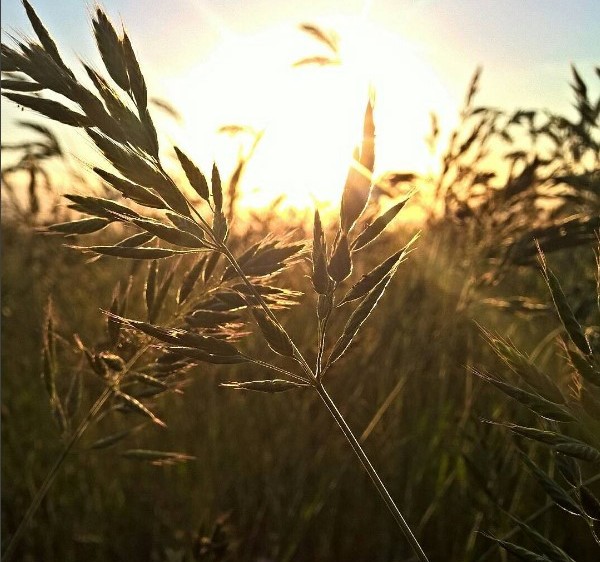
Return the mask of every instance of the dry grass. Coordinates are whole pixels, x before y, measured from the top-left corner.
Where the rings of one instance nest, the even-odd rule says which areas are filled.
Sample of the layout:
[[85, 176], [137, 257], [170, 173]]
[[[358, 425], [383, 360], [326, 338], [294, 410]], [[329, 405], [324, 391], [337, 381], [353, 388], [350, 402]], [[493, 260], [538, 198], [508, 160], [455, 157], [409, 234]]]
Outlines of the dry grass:
[[[77, 287], [43, 251], [56, 245], [52, 239], [29, 241], [23, 269], [43, 264], [60, 306], [47, 306], [40, 338], [44, 387], [64, 445], [42, 482], [28, 507], [9, 499], [2, 509], [12, 515], [2, 530], [11, 537], [2, 559], [21, 553], [19, 543], [41, 518], [53, 485], [83, 511], [82, 500], [61, 479], [61, 472], [83, 478], [79, 458], [107, 449], [130, 461], [166, 467], [164, 486], [171, 492], [160, 500], [208, 523], [197, 533], [188, 552], [171, 551], [159, 543], [157, 556], [199, 560], [254, 559], [267, 550], [268, 531], [257, 532], [270, 509], [288, 524], [270, 555], [283, 560], [377, 553], [378, 559], [426, 555], [391, 496], [400, 498], [418, 535], [437, 559], [484, 560], [497, 553], [476, 540], [475, 530], [497, 528], [493, 541], [523, 560], [571, 560], [555, 523], [537, 532], [532, 525], [551, 510], [526, 491], [529, 472], [556, 504], [583, 520], [593, 540], [569, 547], [584, 553], [596, 552], [598, 429], [597, 325], [587, 289], [574, 305], [544, 260], [541, 266], [562, 326], [563, 362], [558, 365], [548, 347], [554, 331], [538, 278], [521, 273], [536, 257], [574, 247], [584, 254], [598, 227], [598, 111], [576, 69], [572, 69], [579, 122], [522, 111], [511, 114], [474, 106], [478, 74], [469, 88], [461, 128], [451, 139], [436, 189], [444, 205], [444, 216], [432, 219], [421, 259], [398, 282], [395, 276], [415, 239], [401, 246], [385, 232], [406, 203], [397, 200], [384, 210], [373, 204], [374, 125], [372, 101], [366, 103], [363, 140], [347, 177], [337, 225], [323, 225], [316, 211], [311, 243], [277, 231], [239, 237], [229, 232], [239, 174], [225, 183], [215, 165], [208, 175], [177, 147], [173, 147], [188, 183], [179, 185], [162, 164], [144, 78], [127, 33], [119, 35], [101, 9], [94, 14], [94, 34], [108, 76], [84, 66], [93, 89], [81, 83], [64, 63], [56, 46], [28, 2], [23, 3], [38, 39], [2, 47], [3, 96], [54, 121], [84, 130], [110, 165], [93, 169], [106, 190], [103, 196], [68, 194], [70, 215], [46, 230], [78, 241], [70, 246], [92, 257]], [[542, 315], [541, 328], [518, 327], [494, 313], [493, 326], [523, 330], [527, 342], [543, 338], [533, 355], [544, 355], [544, 367], [505, 338], [485, 332], [500, 362], [483, 350], [469, 316], [474, 310], [488, 327], [479, 303], [481, 294], [504, 311]], [[14, 168], [3, 170], [3, 185], [10, 185], [11, 173], [30, 173], [29, 211], [13, 196], [18, 215], [31, 225], [38, 220], [37, 185], [45, 159], [61, 155], [53, 133], [36, 125], [45, 142], [17, 147], [25, 155]], [[533, 139], [543, 136], [553, 142], [543, 155], [532, 147], [506, 154], [507, 174], [502, 180], [486, 168], [485, 152], [502, 140], [512, 146], [514, 129], [524, 125]], [[402, 546], [366, 490], [362, 475], [350, 466], [325, 417], [332, 416], [409, 542]], [[473, 421], [479, 406], [511, 433], [549, 448], [551, 460], [521, 443], [517, 450], [498, 430]], [[145, 490], [158, 477], [144, 468], [131, 468], [118, 468], [121, 477]], [[89, 311], [92, 288], [107, 292], [97, 305], [105, 312], [80, 324], [73, 309]], [[530, 411], [491, 398], [467, 373], [473, 373]], [[380, 433], [373, 456], [381, 460], [390, 488], [383, 484], [363, 447]], [[96, 551], [96, 556], [127, 557], [127, 545], [115, 538]], [[239, 391], [225, 395], [197, 376], [209, 370], [226, 378], [220, 387]], [[335, 36], [311, 26], [303, 27], [335, 54]], [[169, 447], [149, 448], [146, 444], [166, 441], [166, 421], [183, 433], [169, 438]], [[462, 518], [448, 516], [449, 504], [480, 511]], [[182, 411], [180, 397], [193, 392], [194, 416]], [[117, 496], [127, 490], [106, 460]], [[229, 505], [245, 505], [243, 513], [217, 518]], [[343, 416], [323, 382], [349, 406]], [[229, 520], [243, 521], [243, 539], [235, 539]], [[388, 188], [415, 176], [389, 173]], [[594, 278], [583, 264], [570, 275]], [[150, 554], [142, 539], [130, 552]], [[359, 440], [346, 422], [366, 428]], [[59, 318], [80, 335], [64, 335]], [[201, 506], [188, 490], [202, 488]], [[550, 212], [540, 212], [547, 199], [557, 205]], [[114, 497], [96, 501], [103, 511]], [[524, 546], [513, 538], [519, 531], [526, 539]], [[334, 468], [328, 472], [321, 469], [326, 458]], [[240, 434], [253, 446], [239, 446]], [[504, 411], [518, 422], [505, 422]], [[465, 538], [456, 540], [458, 526]]]
[[[69, 396], [61, 397], [56, 390], [57, 356], [52, 314], [48, 313], [44, 339], [43, 372], [53, 409], [67, 446], [44, 482], [6, 550], [5, 556], [10, 559], [20, 538], [43, 499], [65, 459], [92, 423], [109, 408], [130, 409], [160, 426], [166, 425], [143, 399], [163, 391], [179, 391], [179, 372], [199, 363], [225, 364], [252, 363], [278, 373], [279, 379], [230, 382], [227, 387], [272, 393], [308, 387], [315, 391], [340, 428], [419, 559], [428, 559], [362, 448], [323, 385], [324, 375], [342, 358], [388, 286], [405, 253], [400, 252], [355, 284], [345, 302], [360, 300], [323, 364], [330, 318], [335, 312], [336, 291], [352, 272], [357, 252], [378, 236], [400, 210], [398, 206], [379, 217], [357, 237], [353, 230], [368, 204], [374, 160], [374, 132], [372, 103], [366, 105], [363, 146], [355, 153], [359, 169], [350, 168], [341, 204], [339, 225], [330, 253], [316, 212], [312, 282], [319, 295], [316, 367], [311, 366], [273, 311], [289, 303], [293, 293], [285, 289], [273, 289], [263, 283], [298, 260], [304, 244], [263, 239], [235, 257], [227, 243], [229, 225], [223, 209], [223, 187], [217, 166], [213, 166], [209, 183], [202, 172], [177, 146], [175, 151], [189, 183], [200, 200], [196, 206], [165, 171], [159, 156], [158, 137], [148, 110], [147, 87], [127, 34], [119, 35], [100, 8], [92, 21], [98, 47], [109, 77], [128, 99], [123, 100], [109, 82], [93, 69], [84, 65], [97, 94], [82, 85], [62, 60], [54, 42], [28, 2], [24, 6], [40, 43], [20, 44], [17, 50], [2, 44], [3, 70], [28, 78], [4, 82], [6, 98], [63, 124], [82, 128], [120, 176], [99, 168], [94, 171], [125, 198], [124, 204], [98, 197], [67, 195], [71, 208], [89, 217], [52, 226], [49, 230], [67, 235], [89, 235], [117, 222], [139, 232], [113, 245], [94, 245], [77, 248], [98, 255], [137, 260], [152, 260], [145, 288], [148, 322], [123, 317], [127, 293], [115, 294], [109, 320], [109, 344], [104, 351], [93, 352], [77, 341], [90, 367], [105, 387], [75, 428], [66, 405]], [[163, 274], [159, 284], [158, 260], [201, 253], [202, 265], [194, 264], [178, 293], [190, 294], [203, 266], [205, 284], [199, 300], [179, 299], [180, 307], [160, 327], [156, 322], [174, 276], [175, 266]], [[251, 357], [237, 346], [251, 317], [273, 353], [287, 359], [285, 366]], [[166, 452], [129, 450], [123, 456], [171, 462], [190, 460], [188, 456]], [[48, 89], [76, 106], [74, 110], [54, 100], [22, 93], [38, 89]], [[134, 339], [122, 336], [124, 326], [148, 337]], [[216, 275], [219, 257], [228, 264], [220, 277]]]

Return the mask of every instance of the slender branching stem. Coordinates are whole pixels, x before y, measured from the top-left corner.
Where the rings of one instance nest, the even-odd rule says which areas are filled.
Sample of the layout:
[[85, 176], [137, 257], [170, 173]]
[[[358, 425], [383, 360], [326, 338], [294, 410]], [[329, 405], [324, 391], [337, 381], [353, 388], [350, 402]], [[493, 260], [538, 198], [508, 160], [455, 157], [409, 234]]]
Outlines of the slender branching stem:
[[302, 377], [291, 372], [276, 366], [270, 363], [266, 362], [244, 355], [246, 359], [255, 364], [274, 371], [279, 373], [287, 377], [300, 381], [304, 383], [310, 383], [310, 381], [307, 381], [306, 378]]
[[[524, 524], [529, 524], [536, 520], [557, 505], [553, 501], [549, 501], [524, 520]], [[483, 562], [489, 559], [490, 557], [495, 551], [497, 547], [497, 543], [493, 543], [477, 560], [477, 562]], [[577, 489], [583, 486], [588, 486], [600, 480], [600, 473], [598, 473], [583, 482], [574, 489]], [[516, 525], [513, 529], [501, 537], [501, 541], [508, 541], [522, 529]]]
[[[309, 382], [317, 392], [367, 472], [378, 492], [400, 528], [406, 537], [412, 549], [421, 562], [430, 562], [413, 533], [363, 449], [342, 415], [317, 376], [310, 368], [302, 355], [293, 342], [292, 343], [297, 360], [310, 378]], [[230, 263], [243, 281], [248, 287], [267, 315], [283, 329], [281, 325], [267, 304], [247, 277], [227, 247], [223, 243], [222, 250]], [[323, 345], [320, 340], [319, 346]]]
[[321, 343], [324, 339], [325, 334], [324, 333], [323, 321], [319, 318], [317, 313], [317, 339], [319, 343], [319, 346], [317, 351], [317, 355], [315, 363], [315, 372], [318, 379], [320, 378], [321, 358]]
[[[186, 198], [187, 203], [199, 220], [206, 233], [211, 237], [214, 243], [217, 244], [212, 235], [212, 229], [208, 223], [201, 214], [191, 202]], [[212, 206], [209, 201], [209, 205], [212, 212]]]
[[[232, 266], [238, 274], [244, 283], [250, 290], [266, 314], [283, 330], [285, 330], [275, 315], [251, 282], [245, 274], [235, 258], [225, 244], [222, 244], [222, 251]], [[316, 377], [303, 356], [295, 344], [290, 337], [290, 341], [294, 352], [294, 357], [308, 377], [307, 381], [316, 381]]]
[[106, 387], [100, 396], [99, 396], [68, 441], [66, 445], [48, 473], [42, 484], [36, 493], [23, 518], [19, 524], [15, 532], [10, 539], [7, 547], [2, 557], [2, 562], [9, 562], [13, 557], [24, 532], [26, 531], [31, 521], [55, 480], [64, 462], [74, 447], [84, 434], [90, 424], [113, 393], [112, 388]]
[[105, 403], [114, 395], [119, 383], [126, 375], [137, 361], [145, 352], [149, 346], [147, 345], [142, 348], [129, 360], [112, 385], [107, 385], [91, 407], [76, 429], [69, 438], [64, 448], [34, 496], [31, 503], [16, 530], [9, 540], [8, 545], [1, 558], [2, 562], [9, 562], [12, 558], [24, 533], [27, 529], [31, 521], [53, 484], [65, 461], [73, 449], [83, 436], [91, 424], [97, 417]]
[[331, 317], [331, 311], [333, 308], [333, 295], [331, 295], [332, 302], [331, 309], [327, 311], [327, 313], [323, 319], [318, 321], [318, 347], [316, 363], [316, 371], [317, 379], [321, 381], [322, 373], [322, 360], [324, 352], [326, 341], [327, 329], [330, 317]]
[[368, 474], [375, 487], [394, 518], [396, 522], [406, 537], [413, 551], [421, 562], [430, 562], [396, 504], [364, 451], [340, 412], [322, 384], [318, 383], [315, 388], [320, 397], [338, 425]]

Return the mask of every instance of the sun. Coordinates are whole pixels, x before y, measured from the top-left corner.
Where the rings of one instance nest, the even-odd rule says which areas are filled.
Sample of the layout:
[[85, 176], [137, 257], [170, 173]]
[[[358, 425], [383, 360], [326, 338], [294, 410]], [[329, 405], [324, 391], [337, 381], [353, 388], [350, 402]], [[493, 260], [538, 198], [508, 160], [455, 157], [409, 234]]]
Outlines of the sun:
[[[250, 36], [228, 35], [208, 58], [170, 82], [169, 96], [182, 113], [186, 134], [177, 136], [177, 141], [207, 170], [214, 159], [226, 175], [234, 169], [238, 160], [251, 154], [240, 185], [240, 205], [260, 208], [283, 196], [283, 205], [303, 209], [316, 205], [337, 207], [354, 147], [360, 143], [365, 106], [370, 95], [374, 100], [376, 133], [376, 174], [391, 170], [429, 172], [435, 164], [435, 155], [430, 154], [425, 141], [430, 125], [430, 112], [435, 111], [444, 127], [455, 106], [433, 72], [401, 38], [360, 18], [332, 18], [318, 24], [321, 29], [334, 30], [339, 39], [338, 64], [297, 66], [295, 62], [312, 55], [332, 55], [331, 51], [297, 27], [283, 26]], [[224, 135], [218, 131], [226, 125], [243, 126], [242, 134]]]

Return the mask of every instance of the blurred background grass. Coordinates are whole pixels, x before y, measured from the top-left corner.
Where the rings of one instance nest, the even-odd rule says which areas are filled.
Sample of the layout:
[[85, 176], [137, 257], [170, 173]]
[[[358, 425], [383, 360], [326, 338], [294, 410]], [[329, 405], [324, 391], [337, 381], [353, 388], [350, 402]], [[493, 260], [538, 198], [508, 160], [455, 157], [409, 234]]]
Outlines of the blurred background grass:
[[[518, 348], [535, 355], [538, 365], [556, 380], [567, 383], [570, 375], [553, 340], [559, 325], [548, 304], [550, 300], [535, 261], [534, 237], [539, 239], [584, 325], [594, 324], [595, 275], [593, 246], [599, 224], [598, 103], [592, 105], [576, 71], [573, 80], [579, 121], [546, 114], [544, 121], [474, 106], [475, 79], [456, 136], [451, 138], [439, 178], [386, 176], [374, 200], [382, 206], [403, 195], [402, 184], [426, 180], [437, 197], [416, 249], [402, 266], [352, 351], [328, 377], [328, 387], [349, 423], [358, 434], [371, 425], [364, 446], [432, 560], [479, 561], [491, 545], [477, 532], [492, 529], [500, 536], [513, 527], [502, 508], [526, 518], [545, 502], [543, 493], [519, 466], [516, 449], [501, 430], [481, 423], [480, 417], [527, 420], [527, 415], [471, 375], [472, 366], [500, 367], [496, 356], [483, 341], [477, 322], [513, 340]], [[192, 369], [183, 395], [168, 395], [156, 403], [169, 428], [148, 427], [128, 438], [127, 447], [180, 451], [195, 457], [190, 463], [164, 467], [119, 458], [118, 449], [87, 450], [96, 439], [122, 429], [121, 420], [109, 416], [91, 430], [68, 459], [20, 547], [21, 560], [245, 560], [249, 561], [372, 560], [410, 560], [409, 550], [328, 414], [308, 391], [272, 396], [226, 391], [217, 382], [250, 375], [247, 367], [206, 367]], [[26, 156], [13, 169], [3, 169], [2, 282], [2, 537], [10, 537], [62, 446], [40, 375], [43, 310], [50, 295], [61, 331], [70, 342], [76, 332], [84, 342], [99, 342], [105, 333], [100, 308], [109, 308], [114, 285], [131, 274], [134, 280], [130, 315], [142, 314], [145, 269], [104, 258], [92, 264], [57, 238], [42, 235], [36, 228], [61, 219], [65, 211], [37, 192], [32, 179], [24, 196], [11, 177], [45, 164], [22, 147]], [[552, 508], [535, 523], [578, 560], [593, 560], [595, 547], [582, 522]], [[267, 230], [279, 236], [296, 226], [296, 237], [309, 237], [307, 225], [276, 217], [275, 211], [236, 225], [231, 247], [245, 247]], [[314, 297], [309, 294], [281, 318], [303, 351], [313, 348], [316, 327]], [[411, 239], [415, 230], [405, 224], [389, 233], [363, 255], [360, 267], [366, 272]], [[73, 357], [62, 366], [65, 381], [82, 370], [89, 401], [99, 383], [85, 370], [82, 358]], [[298, 288], [309, 267], [301, 262], [279, 280], [280, 285]], [[484, 155], [491, 137], [505, 173], [489, 172]], [[522, 146], [523, 135], [531, 140], [544, 135], [552, 142], [541, 154], [535, 142]], [[259, 356], [265, 346], [250, 339], [248, 347]], [[511, 128], [524, 123], [525, 132], [511, 138]]]
[[[351, 451], [316, 399], [307, 392], [270, 396], [231, 392], [217, 386], [218, 381], [235, 379], [242, 369], [207, 366], [193, 371], [184, 395], [163, 400], [159, 408], [169, 426], [166, 430], [150, 428], [128, 440], [128, 446], [183, 451], [197, 458], [188, 464], [162, 468], [119, 458], [113, 450], [85, 451], [85, 444], [67, 462], [23, 543], [23, 560], [144, 560], [191, 559], [195, 540], [211, 533], [215, 522], [226, 516], [225, 531], [232, 560], [313, 560], [317, 559], [400, 560], [409, 557], [397, 529], [373, 493], [366, 475], [352, 462]], [[477, 417], [507, 412], [512, 406], [473, 379], [467, 368], [476, 364], [493, 365], [497, 361], [482, 340], [473, 319], [510, 337], [527, 352], [535, 349], [557, 322], [548, 314], [526, 319], [478, 304], [459, 306], [468, 268], [477, 267], [477, 256], [464, 254], [471, 248], [463, 228], [447, 224], [426, 231], [366, 329], [357, 348], [330, 377], [330, 388], [352, 426], [359, 434], [398, 385], [402, 385], [364, 445], [434, 560], [476, 560], [488, 541], [472, 533], [484, 528], [509, 529], [510, 524], [488, 500], [463, 457], [480, 467], [487, 484], [508, 505], [517, 500], [520, 513], [532, 513], [542, 497], [511, 460], [515, 453], [499, 431], [482, 426]], [[86, 342], [99, 336], [99, 306], [109, 306], [110, 290], [123, 268], [102, 263], [86, 265], [80, 255], [62, 247], [60, 240], [29, 233], [13, 225], [3, 225], [2, 418], [2, 535], [10, 534], [61, 447], [40, 376], [40, 344], [43, 304], [51, 292], [64, 333], [77, 332]], [[583, 560], [593, 552], [569, 517], [555, 512], [544, 521]], [[303, 348], [311, 346], [314, 308], [307, 303], [294, 308], [286, 321]], [[528, 294], [547, 300], [538, 272], [529, 269], [515, 275], [489, 294], [533, 289]], [[567, 285], [578, 286], [582, 275], [576, 264], [591, 264], [590, 255], [583, 261], [557, 257], [553, 264]], [[556, 372], [553, 346], [547, 342], [540, 363], [555, 377], [567, 377], [566, 372]], [[105, 425], [85, 438], [86, 443], [119, 430]], [[388, 243], [407, 240], [410, 233], [398, 231]]]

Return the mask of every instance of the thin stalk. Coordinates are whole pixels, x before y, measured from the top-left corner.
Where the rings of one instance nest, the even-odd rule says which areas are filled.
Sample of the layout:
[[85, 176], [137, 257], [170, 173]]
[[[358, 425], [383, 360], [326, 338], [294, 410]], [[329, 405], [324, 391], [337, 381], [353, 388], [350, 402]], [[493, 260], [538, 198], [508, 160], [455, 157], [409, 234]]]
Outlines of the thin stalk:
[[[1, 558], [2, 562], [10, 562], [23, 535], [54, 482], [64, 462], [74, 447], [84, 435], [90, 424], [98, 414], [106, 402], [115, 392], [114, 386], [107, 386], [96, 400], [69, 439], [65, 447], [53, 465], [34, 497], [18, 527], [10, 539], [7, 547]], [[119, 375], [117, 385], [131, 369], [134, 364], [148, 349], [147, 344], [131, 358]]]
[[[245, 274], [235, 258], [225, 244], [221, 244], [221, 250], [244, 283], [250, 290], [259, 303], [261, 307], [271, 320], [276, 323], [279, 327], [283, 329], [279, 321], [257, 290]], [[294, 357], [307, 375], [310, 381], [316, 381], [316, 377], [294, 342], [289, 338], [294, 352]]]
[[[279, 327], [283, 329], [278, 319], [266, 303], [260, 294], [245, 274], [236, 259], [230, 251], [226, 244], [217, 240], [213, 235], [211, 228], [196, 208], [188, 202], [192, 210], [207, 229], [207, 234], [212, 238], [213, 242], [217, 245], [216, 249], [224, 254], [231, 265], [247, 287], [248, 287], [264, 311]], [[308, 376], [308, 379], [312, 381], [316, 380], [316, 376], [312, 371], [304, 358], [294, 343], [290, 338], [294, 353], [294, 357]]]
[[320, 377], [321, 363], [321, 343], [324, 339], [323, 322], [319, 319], [317, 313], [317, 334], [318, 348], [317, 355], [315, 363], [315, 372], [318, 378]]
[[407, 539], [413, 551], [421, 562], [430, 562], [396, 504], [387, 490], [372, 464], [340, 412], [322, 384], [318, 383], [315, 387], [315, 389], [341, 430], [370, 477], [372, 482], [400, 528]]
[[305, 383], [310, 383], [310, 381], [305, 378], [290, 372], [277, 366], [260, 360], [255, 358], [244, 355], [246, 359], [255, 364], [282, 374], [283, 375]]
[[[348, 468], [352, 457], [347, 457], [334, 476], [320, 496], [318, 491], [317, 495], [309, 505], [308, 515], [298, 522], [301, 526], [299, 530], [293, 534], [289, 547], [281, 557], [282, 562], [287, 562], [293, 559], [296, 552], [300, 544], [301, 537], [305, 535], [310, 524], [319, 515], [329, 496], [331, 496], [341, 481], [343, 476]], [[361, 434], [358, 440], [361, 445], [368, 439], [394, 401], [405, 386], [406, 379], [402, 378], [397, 383], [371, 419]]]
[[[529, 524], [537, 519], [557, 505], [552, 501], [548, 501], [545, 505], [541, 507], [523, 521], [525, 524]], [[494, 552], [498, 544], [493, 543], [477, 560], [477, 562], [483, 562], [489, 559]], [[588, 486], [600, 480], [600, 472], [586, 480], [576, 487], [578, 489], [583, 486]], [[510, 539], [520, 531], [521, 527], [514, 527], [507, 533], [501, 537], [501, 540], [506, 541]]]
[[111, 395], [113, 390], [107, 387], [92, 406], [86, 415], [70, 438], [63, 450], [48, 473], [45, 479], [35, 495], [24, 516], [16, 530], [12, 536], [2, 557], [2, 562], [9, 562], [14, 555], [17, 547], [23, 534], [46, 496], [61, 468], [63, 463], [74, 447], [83, 435], [91, 422]]
[[[310, 383], [315, 389], [338, 425], [368, 474], [381, 497], [409, 542], [410, 546], [421, 562], [429, 562], [422, 548], [380, 478], [372, 464], [340, 412], [320, 381], [310, 368], [302, 355], [293, 342], [292, 343], [296, 358], [299, 363], [311, 379]], [[279, 322], [262, 297], [246, 276], [234, 257], [226, 246], [222, 244], [222, 250], [226, 257], [240, 277], [250, 290], [268, 316], [281, 327]]]
[[[316, 363], [316, 371], [317, 379], [320, 380], [322, 376], [322, 360], [325, 347], [328, 323], [334, 306], [334, 298], [332, 293], [331, 297], [332, 301], [331, 308], [327, 313], [323, 319], [318, 319], [318, 349]], [[331, 291], [335, 290], [335, 288]]]

